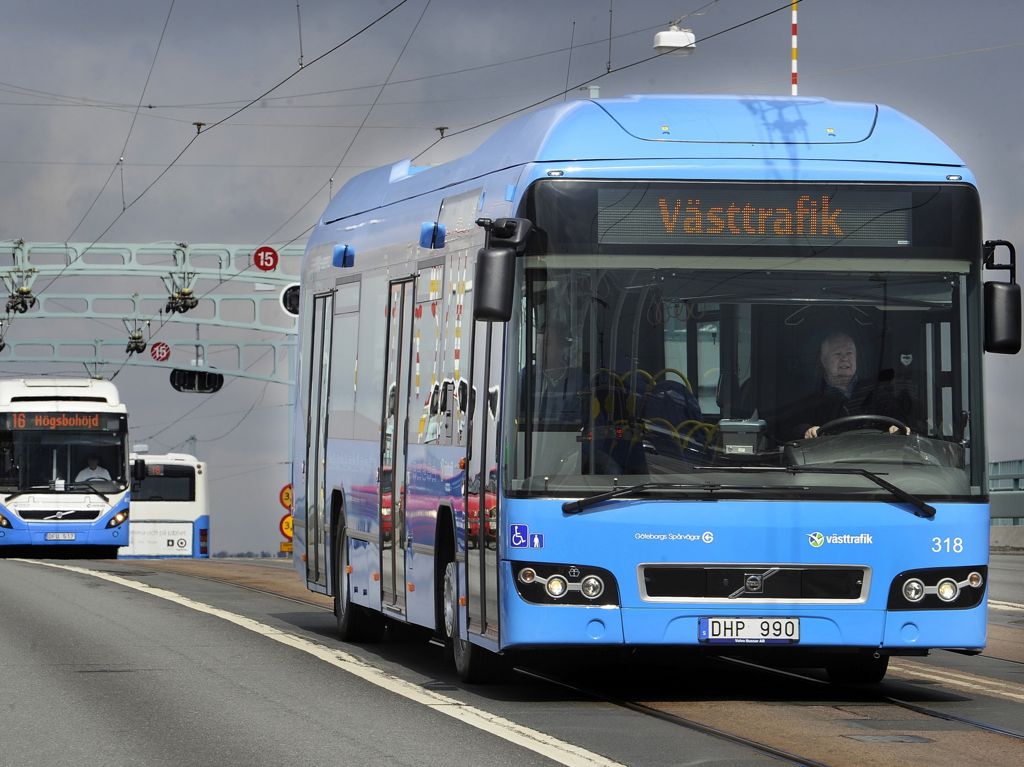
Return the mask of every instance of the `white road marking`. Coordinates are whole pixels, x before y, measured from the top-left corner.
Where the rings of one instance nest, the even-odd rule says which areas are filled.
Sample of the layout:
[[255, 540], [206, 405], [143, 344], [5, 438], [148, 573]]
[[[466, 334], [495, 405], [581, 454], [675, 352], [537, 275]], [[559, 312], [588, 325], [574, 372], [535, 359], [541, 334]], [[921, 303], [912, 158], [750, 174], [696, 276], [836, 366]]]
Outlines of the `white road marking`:
[[196, 601], [176, 593], [108, 573], [73, 566], [21, 559], [17, 561], [59, 569], [99, 578], [221, 619], [260, 635], [308, 654], [377, 686], [548, 758], [569, 767], [626, 767], [619, 763], [562, 740], [406, 681], [375, 667], [344, 651], [332, 649], [249, 618]]
[[897, 674], [939, 682], [952, 687], [981, 693], [1018, 702], [1024, 701], [1024, 686], [1018, 684], [961, 672], [921, 665], [911, 661], [901, 660], [892, 660], [889, 668]]
[[1003, 601], [993, 600], [988, 600], [988, 607], [1004, 611], [1024, 611], [1024, 604]]

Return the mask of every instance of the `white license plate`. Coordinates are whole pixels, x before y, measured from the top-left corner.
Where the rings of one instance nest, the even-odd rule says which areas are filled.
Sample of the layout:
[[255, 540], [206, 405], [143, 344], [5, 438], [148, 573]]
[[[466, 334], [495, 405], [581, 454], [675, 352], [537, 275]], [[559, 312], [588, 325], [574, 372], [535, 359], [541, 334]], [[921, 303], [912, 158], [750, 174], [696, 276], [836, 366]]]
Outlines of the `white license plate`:
[[72, 541], [76, 539], [76, 533], [70, 532], [49, 532], [45, 534], [45, 540], [50, 541]]
[[699, 619], [698, 630], [699, 641], [703, 643], [726, 644], [787, 644], [799, 642], [799, 618], [749, 617], [716, 617]]

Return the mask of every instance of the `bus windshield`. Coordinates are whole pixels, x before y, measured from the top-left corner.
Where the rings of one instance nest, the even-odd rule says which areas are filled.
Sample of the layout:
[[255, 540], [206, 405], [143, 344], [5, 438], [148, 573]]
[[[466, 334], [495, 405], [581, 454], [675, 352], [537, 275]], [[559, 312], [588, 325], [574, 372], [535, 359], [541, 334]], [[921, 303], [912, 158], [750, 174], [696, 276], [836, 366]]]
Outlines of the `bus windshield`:
[[125, 415], [116, 414], [51, 412], [12, 412], [0, 417], [0, 492], [17, 492], [57, 490], [68, 492], [114, 492], [127, 487], [125, 475], [127, 432]]
[[192, 502], [196, 500], [196, 468], [190, 465], [160, 464], [147, 462], [147, 475], [133, 490], [133, 501]]
[[[859, 248], [819, 246], [811, 255], [775, 244], [748, 249], [691, 239], [671, 249], [645, 232], [641, 222], [629, 230], [639, 243], [628, 248], [621, 237], [600, 238], [603, 212], [592, 215], [588, 252], [575, 240], [545, 230], [547, 207], [533, 211], [550, 252], [522, 258], [521, 295], [509, 332], [511, 351], [506, 390], [515, 419], [507, 419], [506, 459], [508, 487], [512, 494], [584, 495], [625, 484], [678, 482], [738, 496], [876, 496], [880, 489], [856, 473], [739, 472], [739, 467], [830, 467], [868, 470], [906, 491], [934, 499], [964, 498], [980, 491], [971, 479], [970, 442], [981, 438], [979, 424], [971, 422], [966, 323], [970, 266], [937, 236], [927, 236], [917, 218], [888, 233], [874, 230]], [[630, 208], [604, 231], [623, 225], [642, 205], [642, 195], [634, 194]], [[887, 253], [903, 246], [905, 258], [898, 262], [874, 258], [876, 246]], [[927, 255], [913, 250], [912, 234], [929, 245]], [[757, 214], [747, 219], [756, 233]]]

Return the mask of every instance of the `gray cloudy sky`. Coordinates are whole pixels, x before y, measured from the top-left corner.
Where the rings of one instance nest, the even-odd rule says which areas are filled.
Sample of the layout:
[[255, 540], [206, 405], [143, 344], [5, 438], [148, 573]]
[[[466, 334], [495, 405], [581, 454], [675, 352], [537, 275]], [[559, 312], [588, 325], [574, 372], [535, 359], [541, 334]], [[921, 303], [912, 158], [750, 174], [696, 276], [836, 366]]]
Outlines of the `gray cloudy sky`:
[[[605, 0], [409, 0], [381, 23], [320, 61], [311, 62], [396, 4], [399, 0], [300, 0], [303, 70], [266, 99], [197, 138], [183, 157], [103, 235], [104, 242], [281, 243], [300, 238], [326, 205], [331, 174], [334, 190], [357, 171], [418, 154], [437, 138], [436, 125], [456, 130], [505, 114], [605, 72], [609, 62], [609, 3]], [[89, 242], [98, 237], [195, 136], [194, 122], [215, 123], [297, 70], [301, 52], [296, 0], [10, 0], [0, 0], [6, 40], [0, 50], [0, 239]], [[1016, 128], [1024, 117], [1019, 85], [1024, 71], [1024, 7], [1016, 0], [805, 0], [800, 6], [800, 95], [885, 103], [925, 123], [962, 156], [978, 177], [985, 214], [985, 236], [1024, 242], [1019, 189], [1024, 153]], [[199, 455], [211, 463], [215, 506], [214, 549], [277, 549], [278, 491], [287, 480], [288, 393], [283, 386], [238, 379], [208, 398], [171, 392], [164, 371], [127, 368], [116, 380], [132, 410], [135, 437], [162, 451], [196, 434]], [[603, 97], [643, 92], [789, 94], [789, 9], [701, 44], [700, 39], [781, 6], [783, 0], [721, 0], [686, 22], [698, 35], [698, 51], [689, 57], [664, 57], [599, 79]], [[1019, 406], [1024, 357], [986, 359], [990, 458], [1024, 458], [1024, 409]], [[613, 69], [649, 57], [655, 28], [704, 4], [702, 0], [612, 0], [610, 62]], [[94, 322], [55, 327], [26, 315], [10, 327], [8, 341], [50, 336], [121, 337], [121, 328]], [[494, 125], [445, 140], [425, 153], [419, 162], [440, 163], [473, 148], [494, 129]], [[83, 221], [122, 151], [140, 97], [143, 104], [124, 150], [124, 185], [118, 172]], [[0, 375], [28, 371], [0, 358]]]

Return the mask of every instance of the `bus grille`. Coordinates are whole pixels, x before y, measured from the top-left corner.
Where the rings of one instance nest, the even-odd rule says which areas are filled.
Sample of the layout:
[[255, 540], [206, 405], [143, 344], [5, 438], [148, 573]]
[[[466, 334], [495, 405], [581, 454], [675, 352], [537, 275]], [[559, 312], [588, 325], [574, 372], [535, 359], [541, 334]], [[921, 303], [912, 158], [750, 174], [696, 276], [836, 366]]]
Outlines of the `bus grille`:
[[70, 509], [56, 510], [36, 509], [20, 509], [18, 513], [25, 521], [70, 522], [77, 522], [93, 520], [97, 518], [102, 510], [93, 508]]
[[809, 601], [857, 601], [865, 598], [868, 592], [869, 570], [859, 567], [817, 567], [758, 565], [691, 565], [649, 564], [640, 567], [640, 581], [642, 598], [649, 601], [712, 601], [735, 600], [747, 601], [768, 600]]

